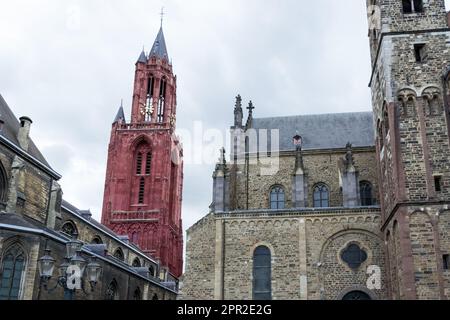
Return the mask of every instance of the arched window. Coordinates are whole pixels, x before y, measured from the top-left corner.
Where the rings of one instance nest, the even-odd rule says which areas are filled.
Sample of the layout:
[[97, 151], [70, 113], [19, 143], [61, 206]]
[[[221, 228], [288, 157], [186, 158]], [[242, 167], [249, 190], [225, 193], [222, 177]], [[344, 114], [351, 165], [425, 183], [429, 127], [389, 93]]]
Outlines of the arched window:
[[260, 246], [255, 249], [253, 259], [253, 300], [272, 300], [271, 277], [271, 254], [270, 249], [264, 246]]
[[91, 244], [103, 244], [103, 241], [100, 236], [96, 236], [92, 239]]
[[146, 159], [146, 166], [145, 173], [146, 175], [150, 175], [151, 173], [152, 155], [152, 153], [151, 152], [147, 152]]
[[135, 230], [132, 234], [131, 238], [131, 242], [135, 244], [138, 244], [139, 240], [139, 233], [136, 231]]
[[361, 205], [364, 206], [369, 206], [373, 205], [372, 185], [371, 184], [371, 183], [366, 181], [362, 181], [361, 183], [360, 181], [360, 193]]
[[439, 96], [436, 95], [429, 99], [426, 99], [428, 106], [428, 113], [430, 116], [435, 115], [439, 115], [441, 111], [440, 101]]
[[139, 259], [137, 258], [136, 258], [133, 260], [132, 267], [136, 267], [137, 268], [141, 267], [141, 263]]
[[284, 209], [285, 207], [285, 194], [284, 189], [280, 186], [274, 186], [276, 187], [272, 187], [270, 194], [270, 208], [273, 209]]
[[365, 292], [356, 290], [357, 291], [352, 291], [344, 295], [345, 296], [341, 299], [344, 300], [372, 300], [370, 296], [366, 293]]
[[389, 130], [389, 115], [387, 109], [387, 105], [386, 103], [383, 109], [383, 137], [387, 137]]
[[160, 93], [158, 107], [157, 118], [157, 122], [159, 123], [163, 123], [164, 119], [165, 108], [166, 90], [167, 82], [165, 77], [164, 76], [161, 80], [160, 87]]
[[8, 184], [7, 175], [5, 170], [2, 164], [0, 162], [0, 205], [4, 207], [6, 207], [7, 196]]
[[20, 296], [21, 292], [22, 280], [25, 269], [26, 259], [25, 253], [20, 245], [16, 243], [14, 244], [6, 250], [2, 258], [1, 270], [0, 287], [0, 300], [18, 300]]
[[133, 300], [142, 300], [142, 296], [141, 291], [139, 287], [137, 287], [134, 292], [133, 295]]
[[157, 276], [155, 274], [155, 268], [152, 266], [150, 266], [149, 269], [150, 275], [153, 277]]
[[119, 296], [118, 287], [117, 281], [114, 279], [108, 286], [105, 295], [105, 300], [119, 300]]
[[76, 239], [77, 238], [79, 234], [76, 226], [72, 221], [68, 221], [64, 223], [61, 229], [62, 232], [74, 239]]
[[380, 151], [383, 149], [384, 143], [383, 127], [382, 126], [381, 120], [379, 118], [377, 125], [377, 130], [379, 143]]
[[113, 256], [117, 259], [121, 261], [124, 261], [124, 254], [121, 248], [117, 248], [119, 249], [115, 249], [117, 250], [115, 251]]
[[145, 179], [142, 177], [140, 180], [139, 186], [138, 203], [140, 204], [144, 204], [145, 194]]
[[326, 208], [330, 206], [329, 203], [329, 191], [328, 187], [324, 184], [323, 185], [322, 183], [315, 186], [313, 194], [314, 207], [317, 208]]
[[145, 121], [150, 122], [152, 113], [151, 111], [153, 108], [154, 80], [153, 74], [152, 76], [151, 74], [148, 80], [147, 97], [146, 104]]
[[137, 175], [141, 175], [142, 173], [142, 163], [143, 157], [141, 152], [138, 152], [136, 159], [136, 173]]
[[408, 14], [415, 13], [419, 13], [423, 12], [423, 0], [402, 0], [403, 13]]
[[152, 298], [152, 300], [156, 300], [154, 301], [159, 300], [158, 295], [155, 293]]

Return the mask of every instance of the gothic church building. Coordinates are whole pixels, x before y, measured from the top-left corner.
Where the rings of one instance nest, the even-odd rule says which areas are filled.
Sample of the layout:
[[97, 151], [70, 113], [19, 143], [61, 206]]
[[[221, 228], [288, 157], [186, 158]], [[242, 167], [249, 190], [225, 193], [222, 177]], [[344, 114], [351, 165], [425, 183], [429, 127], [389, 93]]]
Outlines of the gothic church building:
[[[300, 300], [319, 299], [450, 299], [450, 104], [450, 30], [444, 0], [367, 0], [372, 69], [370, 81], [373, 112], [281, 117], [259, 119], [253, 117], [253, 106], [250, 102], [247, 123], [243, 123], [242, 98], [237, 96], [230, 161], [226, 161], [224, 150], [213, 174], [213, 199], [210, 213], [189, 229], [187, 235], [186, 270], [182, 280], [182, 299], [296, 299]], [[255, 136], [259, 139], [258, 150], [249, 143]], [[267, 140], [271, 153], [261, 149]]]

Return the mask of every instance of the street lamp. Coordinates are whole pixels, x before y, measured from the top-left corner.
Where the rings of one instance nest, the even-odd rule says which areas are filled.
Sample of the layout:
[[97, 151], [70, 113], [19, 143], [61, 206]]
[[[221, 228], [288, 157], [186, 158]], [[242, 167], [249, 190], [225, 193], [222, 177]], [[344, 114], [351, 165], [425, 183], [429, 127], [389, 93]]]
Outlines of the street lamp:
[[51, 251], [48, 248], [44, 250], [46, 254], [38, 260], [38, 266], [40, 274], [41, 279], [42, 279], [46, 282], [51, 278], [54, 270], [56, 260], [50, 256]]
[[[52, 278], [55, 267], [55, 259], [51, 255], [51, 250], [47, 248], [45, 250], [45, 255], [38, 260], [38, 266], [40, 275], [41, 283], [45, 290], [51, 293], [59, 286], [64, 289], [65, 299], [72, 299], [74, 293], [78, 290], [82, 290], [86, 295], [89, 294], [84, 287], [84, 279], [83, 275], [86, 271], [86, 278], [90, 285], [90, 292], [94, 292], [96, 286], [100, 278], [102, 270], [101, 265], [97, 262], [95, 257], [91, 257], [89, 263], [82, 257], [81, 250], [83, 243], [79, 241], [70, 241], [66, 243], [66, 251], [68, 255], [64, 260], [64, 262], [58, 267], [59, 275], [56, 285], [52, 288], [48, 288], [49, 280]], [[75, 285], [79, 283], [78, 287]]]

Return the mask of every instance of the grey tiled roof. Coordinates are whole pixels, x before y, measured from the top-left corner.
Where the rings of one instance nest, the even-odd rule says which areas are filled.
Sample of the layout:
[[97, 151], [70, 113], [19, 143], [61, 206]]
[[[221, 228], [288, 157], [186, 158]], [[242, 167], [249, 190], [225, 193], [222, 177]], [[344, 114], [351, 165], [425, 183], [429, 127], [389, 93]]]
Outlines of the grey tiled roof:
[[[18, 141], [17, 136], [20, 126], [19, 120], [16, 117], [6, 102], [0, 94], [0, 119], [4, 121], [3, 129], [0, 133], [2, 135], [18, 147], [20, 148], [20, 145]], [[30, 139], [28, 150], [29, 154], [47, 166], [50, 167], [50, 166], [46, 160], [32, 140]]]
[[[360, 112], [356, 113], [344, 113], [313, 115], [306, 115], [285, 117], [263, 118], [254, 118], [252, 128], [259, 130], [262, 129], [279, 129], [280, 139], [280, 151], [285, 151], [294, 150], [293, 139], [297, 131], [303, 137], [303, 149], [308, 150], [325, 149], [344, 148], [348, 142], [352, 143], [354, 147], [359, 147], [374, 146], [374, 139], [373, 116], [372, 112]], [[268, 139], [270, 147], [270, 131], [268, 131]]]
[[126, 122], [123, 108], [121, 105], [120, 107], [113, 123], [114, 123], [118, 122], [121, 118], [123, 122]]
[[168, 54], [162, 27], [161, 27], [156, 38], [152, 48], [149, 55], [151, 57], [155, 57], [168, 60], [169, 59]]
[[146, 55], [144, 51], [142, 51], [138, 59], [137, 63], [143, 62], [141, 63], [147, 63], [147, 59]]

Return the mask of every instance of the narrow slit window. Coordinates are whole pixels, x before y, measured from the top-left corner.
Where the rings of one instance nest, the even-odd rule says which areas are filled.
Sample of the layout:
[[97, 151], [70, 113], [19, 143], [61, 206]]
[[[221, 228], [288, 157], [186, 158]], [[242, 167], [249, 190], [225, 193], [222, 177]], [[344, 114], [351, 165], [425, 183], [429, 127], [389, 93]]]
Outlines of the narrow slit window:
[[435, 190], [437, 192], [441, 192], [442, 190], [442, 176], [434, 176]]
[[137, 175], [141, 175], [142, 173], [142, 162], [143, 158], [142, 153], [139, 152], [137, 156], [136, 165], [136, 173]]
[[158, 107], [157, 120], [158, 123], [163, 123], [164, 119], [165, 108], [166, 88], [166, 80], [163, 78], [161, 81], [160, 90], [160, 94]]
[[149, 152], [147, 153], [146, 162], [146, 169], [145, 173], [146, 175], [150, 175], [151, 173], [152, 154], [153, 153]]
[[415, 44], [414, 47], [416, 62], [417, 62], [421, 63], [426, 61], [427, 60], [426, 45], [424, 44]]
[[138, 203], [141, 204], [145, 203], [144, 202], [145, 188], [145, 179], [143, 178], [140, 179], [139, 190]]
[[152, 77], [150, 77], [148, 81], [147, 95], [146, 108], [145, 121], [149, 122], [150, 121], [151, 121], [151, 112], [153, 104], [154, 78]]
[[449, 254], [445, 254], [444, 256], [443, 254], [443, 269], [446, 270], [450, 270], [450, 256]]

